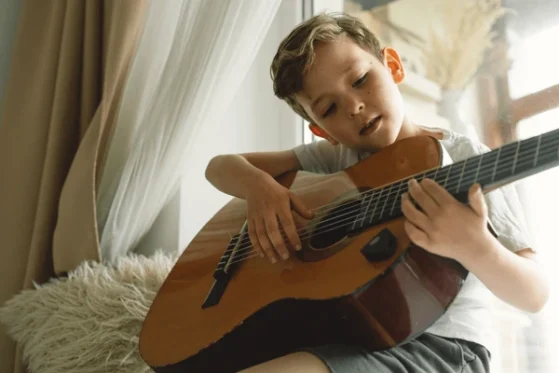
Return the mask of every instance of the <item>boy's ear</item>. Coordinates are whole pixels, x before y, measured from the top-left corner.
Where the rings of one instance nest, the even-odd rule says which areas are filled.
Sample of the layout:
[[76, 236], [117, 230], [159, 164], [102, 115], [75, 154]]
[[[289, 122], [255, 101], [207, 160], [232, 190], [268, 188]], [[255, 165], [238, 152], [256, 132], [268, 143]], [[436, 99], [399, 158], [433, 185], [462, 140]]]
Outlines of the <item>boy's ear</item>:
[[315, 136], [323, 138], [327, 140], [333, 145], [337, 145], [339, 143], [335, 140], [325, 131], [317, 125], [313, 123], [309, 123], [308, 127]]
[[405, 75], [405, 71], [399, 55], [395, 49], [387, 47], [382, 50], [384, 57], [384, 64], [388, 69], [392, 76], [393, 80], [397, 85], [404, 81]]

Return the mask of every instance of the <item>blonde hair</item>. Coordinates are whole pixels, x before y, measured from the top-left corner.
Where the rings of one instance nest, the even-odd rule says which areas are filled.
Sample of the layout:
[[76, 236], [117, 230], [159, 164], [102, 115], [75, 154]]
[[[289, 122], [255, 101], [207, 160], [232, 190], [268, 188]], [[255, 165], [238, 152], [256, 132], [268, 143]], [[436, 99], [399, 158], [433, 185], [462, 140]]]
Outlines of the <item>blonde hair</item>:
[[370, 52], [382, 61], [383, 55], [379, 40], [359, 19], [342, 13], [320, 13], [298, 25], [280, 44], [271, 65], [270, 72], [273, 82], [274, 93], [278, 98], [282, 99], [298, 114], [308, 121], [312, 121], [303, 108], [295, 98], [295, 94], [301, 91], [303, 87], [303, 76], [314, 60], [315, 55], [314, 48], [318, 42], [331, 42], [337, 39], [342, 34], [347, 36], [360, 47]]

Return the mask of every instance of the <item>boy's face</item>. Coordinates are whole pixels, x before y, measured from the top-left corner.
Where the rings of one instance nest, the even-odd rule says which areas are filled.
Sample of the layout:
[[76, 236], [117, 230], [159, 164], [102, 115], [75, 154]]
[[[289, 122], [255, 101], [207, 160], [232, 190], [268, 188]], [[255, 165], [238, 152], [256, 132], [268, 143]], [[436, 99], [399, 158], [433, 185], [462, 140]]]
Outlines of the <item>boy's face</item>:
[[404, 118], [403, 100], [396, 85], [404, 79], [404, 71], [398, 55], [394, 50], [387, 48], [383, 50], [384, 58], [383, 62], [369, 52], [362, 49], [346, 36], [341, 36], [334, 42], [317, 44], [315, 50], [315, 60], [303, 78], [303, 90], [295, 96], [313, 121], [311, 128], [315, 134], [325, 138], [334, 144], [340, 143], [348, 147], [365, 151], [372, 151], [385, 147], [397, 140]]

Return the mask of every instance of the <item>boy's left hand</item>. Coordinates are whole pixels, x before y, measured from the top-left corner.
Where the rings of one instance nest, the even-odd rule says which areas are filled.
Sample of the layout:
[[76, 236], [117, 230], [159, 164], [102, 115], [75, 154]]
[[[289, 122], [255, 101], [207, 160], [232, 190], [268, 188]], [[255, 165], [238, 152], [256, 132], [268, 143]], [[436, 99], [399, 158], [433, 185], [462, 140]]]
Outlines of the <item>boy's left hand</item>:
[[414, 178], [409, 185], [409, 193], [420, 209], [415, 206], [406, 192], [402, 197], [402, 210], [405, 217], [405, 229], [411, 241], [417, 245], [432, 253], [460, 261], [467, 256], [475, 255], [487, 244], [490, 233], [487, 227], [487, 207], [479, 184], [472, 186], [468, 192], [469, 206], [460, 202], [441, 186], [431, 179], [425, 179], [418, 183]]

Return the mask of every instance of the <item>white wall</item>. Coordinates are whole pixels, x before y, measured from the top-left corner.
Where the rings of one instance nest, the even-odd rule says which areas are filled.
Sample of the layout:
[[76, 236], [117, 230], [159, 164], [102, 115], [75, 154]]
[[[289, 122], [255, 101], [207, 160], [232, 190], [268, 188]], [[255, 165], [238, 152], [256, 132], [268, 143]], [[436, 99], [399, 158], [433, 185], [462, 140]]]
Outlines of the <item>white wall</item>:
[[343, 11], [344, 5], [344, 0], [314, 0], [314, 14], [316, 14], [320, 12], [339, 12]]
[[468, 135], [479, 140], [483, 140], [484, 128], [483, 129], [484, 124], [478, 94], [478, 85], [475, 79], [466, 87], [462, 98], [460, 101], [460, 108], [459, 108], [462, 120], [470, 127]]
[[178, 250], [182, 251], [201, 228], [231, 197], [216, 190], [204, 177], [205, 169], [211, 157], [219, 154], [277, 150], [290, 148], [302, 142], [302, 129], [301, 122], [286, 104], [274, 96], [269, 70], [273, 57], [280, 42], [301, 19], [302, 6], [300, 0], [283, 0], [258, 54], [240, 90], [219, 124], [210, 128], [201, 130], [198, 141], [192, 151], [194, 155], [191, 162], [185, 165], [185, 172], [181, 189], [162, 212], [152, 228], [137, 247], [137, 252], [150, 254], [158, 247], [170, 252]]
[[200, 136], [200, 140], [195, 150], [196, 158], [187, 168], [181, 192], [181, 225], [179, 247], [183, 249], [199, 230], [231, 197], [216, 190], [204, 177], [205, 168], [212, 157], [218, 154], [277, 150], [290, 148], [302, 142], [302, 134], [297, 117], [285, 103], [274, 96], [269, 70], [271, 62], [280, 42], [300, 19], [301, 5], [296, 0], [284, 0], [245, 81], [242, 88], [224, 117], [218, 133], [203, 132]]

